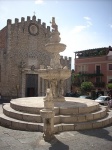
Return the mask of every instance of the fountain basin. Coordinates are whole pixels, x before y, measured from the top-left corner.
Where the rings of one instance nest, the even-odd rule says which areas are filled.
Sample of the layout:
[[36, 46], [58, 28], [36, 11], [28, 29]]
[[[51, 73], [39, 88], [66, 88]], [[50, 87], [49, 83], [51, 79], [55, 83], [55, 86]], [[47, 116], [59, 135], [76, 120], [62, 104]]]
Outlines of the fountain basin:
[[52, 80], [56, 80], [54, 79], [59, 80], [63, 80], [68, 79], [71, 75], [71, 71], [67, 69], [40, 69], [38, 70], [40, 77], [42, 77], [43, 79]]
[[50, 44], [46, 44], [45, 47], [45, 48], [48, 52], [55, 53], [63, 52], [66, 48], [66, 45], [61, 43], [48, 43]]

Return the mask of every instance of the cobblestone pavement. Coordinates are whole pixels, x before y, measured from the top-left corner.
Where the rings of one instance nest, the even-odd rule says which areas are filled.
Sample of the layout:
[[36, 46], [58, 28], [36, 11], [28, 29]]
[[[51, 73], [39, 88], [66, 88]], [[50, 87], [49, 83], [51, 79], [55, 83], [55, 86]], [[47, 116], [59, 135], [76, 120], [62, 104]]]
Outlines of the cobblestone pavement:
[[[112, 150], [112, 123], [111, 125], [105, 128], [99, 129], [90, 130], [78, 131], [72, 131], [64, 132], [55, 135], [55, 139], [49, 143], [44, 141], [42, 137], [43, 134], [40, 132], [31, 132], [14, 130], [3, 127], [0, 126], [0, 150]], [[2, 105], [0, 105], [0, 114], [2, 111]]]

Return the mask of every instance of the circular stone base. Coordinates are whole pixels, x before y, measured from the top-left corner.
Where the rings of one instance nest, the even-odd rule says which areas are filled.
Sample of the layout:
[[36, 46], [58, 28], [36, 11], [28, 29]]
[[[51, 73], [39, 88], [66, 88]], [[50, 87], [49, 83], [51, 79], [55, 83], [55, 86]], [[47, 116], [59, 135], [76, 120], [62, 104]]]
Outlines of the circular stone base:
[[[112, 123], [112, 114], [111, 112], [107, 112], [107, 107], [103, 107], [93, 100], [70, 97], [65, 97], [65, 101], [63, 102], [54, 102], [54, 108], [53, 112], [55, 113], [54, 120], [54, 133], [62, 132], [67, 131], [81, 130], [98, 128], [103, 127]], [[43, 132], [44, 126], [42, 118], [40, 111], [44, 109], [44, 97], [30, 97], [28, 98], [24, 98], [12, 99], [9, 104], [4, 104], [3, 107], [3, 114], [0, 115], [0, 125], [10, 128], [19, 130], [38, 131]], [[46, 144], [45, 143], [41, 141], [42, 143]]]
[[[85, 99], [70, 97], [65, 97], [65, 101], [63, 102], [54, 102], [54, 108], [55, 114], [73, 114], [88, 113], [99, 109], [99, 104], [97, 103], [93, 100]], [[29, 97], [27, 98], [20, 98], [12, 100], [11, 100], [10, 104], [12, 108], [16, 109], [14, 110], [19, 110], [24, 112], [35, 113], [40, 113], [40, 110], [44, 108], [44, 97]]]
[[[98, 105], [98, 103], [97, 103], [93, 100], [78, 98], [69, 97], [65, 97], [65, 101], [61, 102], [58, 102], [54, 101], [54, 107], [59, 107], [63, 108], [67, 107], [65, 108], [72, 107], [88, 107], [94, 105]], [[44, 106], [44, 97], [29, 97], [25, 98], [21, 98], [13, 99], [12, 98], [11, 103], [21, 106], [33, 107], [38, 108], [36, 107], [43, 108]]]

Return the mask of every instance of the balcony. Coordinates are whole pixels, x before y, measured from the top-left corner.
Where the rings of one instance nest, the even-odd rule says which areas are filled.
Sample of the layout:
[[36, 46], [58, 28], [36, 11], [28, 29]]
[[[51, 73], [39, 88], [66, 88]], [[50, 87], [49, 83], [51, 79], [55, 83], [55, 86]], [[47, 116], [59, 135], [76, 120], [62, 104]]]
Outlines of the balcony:
[[103, 75], [104, 74], [100, 72], [88, 73], [85, 71], [81, 71], [80, 73], [79, 71], [79, 76], [86, 77], [94, 78], [95, 77], [99, 77], [97, 76], [102, 77]]
[[105, 87], [105, 82], [95, 82], [94, 85], [96, 87]]

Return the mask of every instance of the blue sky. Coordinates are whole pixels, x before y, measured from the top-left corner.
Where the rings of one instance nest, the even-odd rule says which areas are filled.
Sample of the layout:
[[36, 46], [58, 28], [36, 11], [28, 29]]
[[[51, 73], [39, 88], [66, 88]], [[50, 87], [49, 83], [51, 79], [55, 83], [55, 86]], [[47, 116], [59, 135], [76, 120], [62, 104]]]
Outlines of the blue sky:
[[67, 45], [67, 46], [66, 50], [60, 55], [68, 56], [74, 58], [74, 52], [76, 51], [94, 48], [112, 46], [112, 0], [0, 0], [0, 29], [1, 29], [5, 26], [6, 26], [7, 19], [12, 19], [12, 23], [14, 23], [14, 18], [19, 18], [20, 21], [22, 17], [27, 18], [27, 16], [33, 17], [34, 13], [33, 13], [35, 10], [37, 19], [41, 19], [43, 23], [44, 21], [49, 27], [52, 16], [53, 17], [55, 17], [56, 22], [58, 25], [59, 30], [61, 39], [61, 42]]

